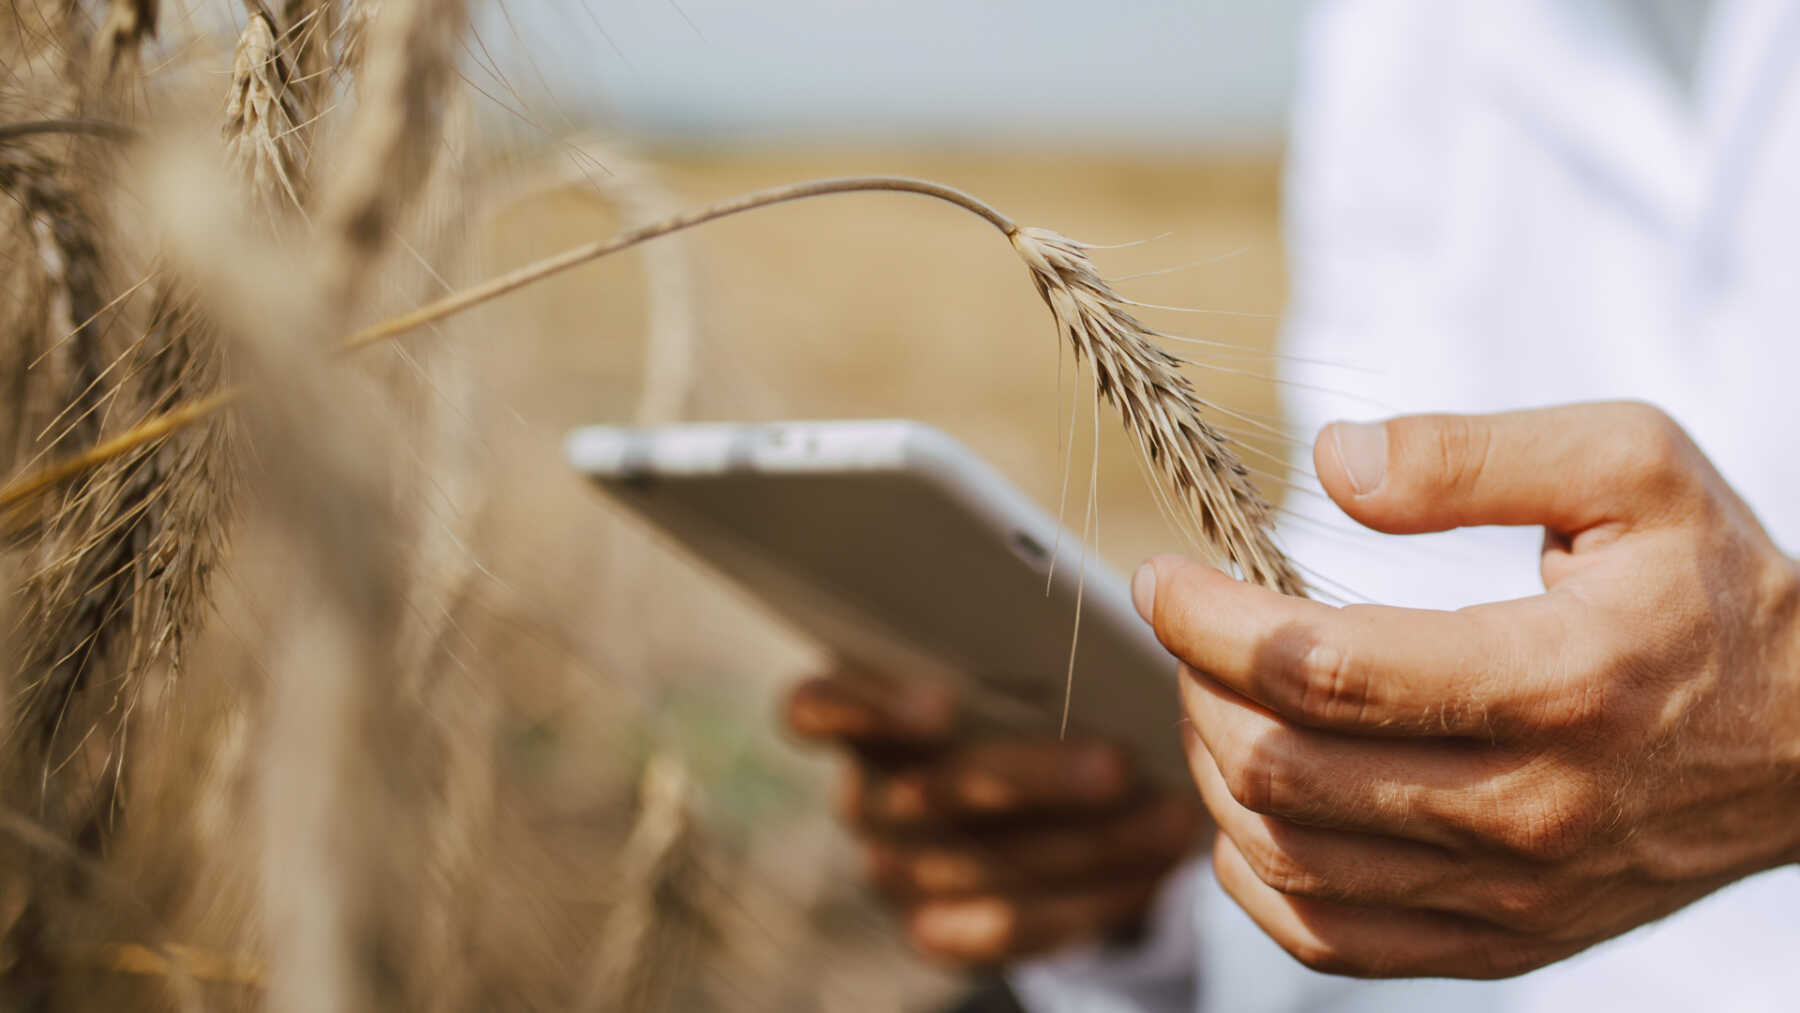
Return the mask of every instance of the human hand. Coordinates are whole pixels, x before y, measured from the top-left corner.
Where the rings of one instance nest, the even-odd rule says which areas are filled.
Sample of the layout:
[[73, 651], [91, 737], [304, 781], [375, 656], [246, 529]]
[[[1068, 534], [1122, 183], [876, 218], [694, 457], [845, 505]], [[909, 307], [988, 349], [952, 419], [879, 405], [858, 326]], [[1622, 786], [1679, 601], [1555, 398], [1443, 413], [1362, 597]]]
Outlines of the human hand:
[[910, 942], [925, 955], [954, 964], [991, 965], [1039, 954], [1132, 925], [1145, 915], [1162, 878], [1196, 848], [1204, 816], [1188, 792], [1156, 792], [1139, 781], [1122, 749], [1093, 739], [956, 737], [959, 709], [953, 694], [936, 686], [838, 674], [802, 683], [789, 696], [785, 717], [791, 730], [808, 741], [843, 745], [851, 760], [842, 818], [858, 837], [874, 883], [900, 912]]
[[1419, 416], [1366, 427], [1328, 426], [1314, 448], [1322, 485], [1351, 518], [1382, 532], [1413, 533], [1484, 524], [1544, 525], [1543, 595], [1449, 612], [1319, 604], [1245, 585], [1201, 564], [1159, 556], [1134, 581], [1134, 598], [1179, 660], [1190, 768], [1220, 829], [1213, 857], [1219, 881], [1274, 940], [1313, 969], [1369, 976], [1505, 977], [1549, 963], [1666, 914], [1744, 876], [1800, 859], [1800, 661], [1797, 570], [1675, 422], [1643, 404], [1594, 404], [1485, 416]]

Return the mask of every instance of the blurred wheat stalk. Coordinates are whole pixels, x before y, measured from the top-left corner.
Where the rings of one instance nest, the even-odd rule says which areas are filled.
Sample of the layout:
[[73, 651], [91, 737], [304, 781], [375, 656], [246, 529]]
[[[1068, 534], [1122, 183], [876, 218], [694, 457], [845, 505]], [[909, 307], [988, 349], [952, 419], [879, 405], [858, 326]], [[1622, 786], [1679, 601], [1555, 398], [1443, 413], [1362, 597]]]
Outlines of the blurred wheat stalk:
[[[1268, 509], [1173, 358], [1065, 236], [1018, 226], [975, 198], [935, 183], [887, 178], [802, 183], [652, 223], [357, 330], [355, 324], [419, 304], [475, 265], [457, 262], [471, 175], [458, 60], [470, 19], [464, 0], [243, 0], [226, 86], [148, 48], [167, 14], [156, 0], [17, 0], [0, 25], [0, 185], [7, 270], [0, 306], [0, 499], [6, 577], [4, 746], [0, 755], [0, 1004], [12, 1008], [687, 1008], [705, 991], [686, 974], [725, 903], [701, 884], [723, 877], [691, 818], [691, 786], [671, 757], [651, 764], [618, 834], [606, 917], [579, 917], [550, 903], [572, 884], [520, 823], [525, 811], [497, 753], [508, 677], [573, 664], [470, 556], [486, 488], [467, 417], [467, 378], [429, 343], [336, 365], [328, 351], [384, 343], [573, 265], [751, 207], [851, 190], [908, 190], [955, 203], [998, 227], [1024, 261], [1059, 330], [1168, 484], [1175, 513], [1250, 579], [1297, 594], [1305, 588], [1272, 539]], [[220, 141], [202, 144], [188, 128], [209, 119]], [[664, 417], [681, 399], [661, 396], [644, 409]], [[682, 363], [655, 360], [673, 390]]]
[[[465, 545], [482, 489], [457, 423], [462, 377], [427, 350], [328, 369], [317, 351], [360, 316], [420, 301], [452, 267], [470, 181], [456, 61], [469, 17], [462, 0], [244, 0], [226, 88], [204, 75], [154, 71], [145, 48], [166, 12], [153, 0], [20, 0], [0, 26], [8, 86], [0, 91], [0, 176], [8, 268], [0, 317], [0, 470], [10, 476], [109, 446], [117, 450], [6, 512], [5, 748], [0, 753], [0, 1004], [8, 1008], [566, 1008], [580, 1002], [596, 961], [635, 981], [662, 955], [601, 953], [596, 925], [555, 921], [530, 930], [504, 905], [576, 892], [551, 880], [531, 838], [506, 842], [495, 749], [501, 659], [552, 671], [569, 663], [528, 636], [478, 579]], [[231, 414], [204, 410], [246, 381], [264, 392]], [[197, 630], [234, 626], [203, 659], [187, 648]], [[195, 142], [186, 126], [209, 109], [221, 142]], [[172, 412], [180, 421], [149, 440], [117, 440]], [[687, 874], [640, 859], [636, 877]], [[215, 586], [228, 541], [232, 582]], [[660, 820], [682, 799], [655, 798]]]

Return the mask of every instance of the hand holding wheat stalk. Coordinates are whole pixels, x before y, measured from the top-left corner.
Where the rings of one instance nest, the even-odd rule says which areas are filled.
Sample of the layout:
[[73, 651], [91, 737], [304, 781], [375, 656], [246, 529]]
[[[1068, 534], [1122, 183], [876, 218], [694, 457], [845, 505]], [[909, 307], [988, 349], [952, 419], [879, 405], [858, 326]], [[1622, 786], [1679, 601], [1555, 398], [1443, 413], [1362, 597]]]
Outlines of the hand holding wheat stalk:
[[[1160, 334], [1133, 317], [1125, 300], [1096, 272], [1083, 244], [1046, 229], [1022, 227], [973, 195], [935, 182], [901, 177], [867, 176], [802, 182], [738, 196], [557, 254], [351, 334], [337, 346], [341, 354], [389, 340], [490, 301], [548, 277], [661, 236], [757, 208], [831, 194], [873, 191], [911, 192], [948, 202], [982, 217], [1009, 238], [1078, 361], [1089, 365], [1098, 394], [1117, 409], [1129, 433], [1178, 504], [1193, 538], [1229, 562], [1246, 580], [1292, 595], [1305, 595], [1307, 585], [1273, 539], [1272, 508], [1259, 492], [1226, 437], [1203, 416], [1208, 406], [1180, 370], [1181, 361], [1155, 343]], [[0, 525], [8, 531], [29, 514], [28, 506], [42, 493], [119, 455], [157, 441], [228, 406], [245, 392], [241, 386], [180, 406], [86, 452], [8, 484], [0, 493]]]

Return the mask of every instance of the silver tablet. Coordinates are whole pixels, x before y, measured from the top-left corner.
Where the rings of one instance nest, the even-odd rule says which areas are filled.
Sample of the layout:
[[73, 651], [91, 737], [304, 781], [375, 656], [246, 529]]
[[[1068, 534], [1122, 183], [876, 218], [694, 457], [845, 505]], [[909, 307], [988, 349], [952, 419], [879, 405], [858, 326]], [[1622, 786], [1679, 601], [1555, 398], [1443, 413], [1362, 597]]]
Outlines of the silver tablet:
[[1105, 735], [1134, 750], [1146, 771], [1161, 780], [1187, 778], [1180, 744], [1174, 662], [1133, 609], [1125, 580], [1092, 554], [1082, 559], [1081, 542], [966, 448], [935, 428], [904, 419], [742, 424], [693, 424], [645, 429], [594, 427], [572, 431], [565, 445], [570, 462], [612, 496], [857, 668], [951, 681], [987, 719], [1022, 728], [1054, 730], [1062, 710], [1080, 588], [1081, 616], [1069, 725]]

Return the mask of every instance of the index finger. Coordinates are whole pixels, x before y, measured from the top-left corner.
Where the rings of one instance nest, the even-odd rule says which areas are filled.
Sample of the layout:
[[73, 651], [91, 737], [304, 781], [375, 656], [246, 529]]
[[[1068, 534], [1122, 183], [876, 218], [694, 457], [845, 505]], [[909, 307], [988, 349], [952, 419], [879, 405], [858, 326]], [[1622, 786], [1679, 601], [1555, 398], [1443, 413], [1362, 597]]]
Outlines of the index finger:
[[1469, 736], [1490, 739], [1543, 725], [1572, 703], [1568, 677], [1574, 643], [1566, 610], [1576, 606], [1565, 596], [1539, 596], [1456, 611], [1441, 611], [1356, 605], [1339, 608], [1245, 584], [1201, 563], [1166, 555], [1150, 561], [1155, 580], [1150, 610], [1159, 641], [1190, 668], [1298, 723], [1352, 734]]
[[842, 670], [804, 681], [791, 690], [785, 704], [785, 723], [796, 736], [807, 740], [842, 744], [858, 750], [894, 748], [934, 748], [947, 742], [954, 732], [959, 706], [952, 690], [927, 681], [903, 681]]
[[866, 824], [894, 828], [952, 825], [992, 825], [1048, 815], [1081, 821], [1122, 806], [1134, 796], [1138, 775], [1121, 747], [1099, 739], [999, 738], [961, 744], [927, 761], [890, 772], [870, 771], [850, 801]]

